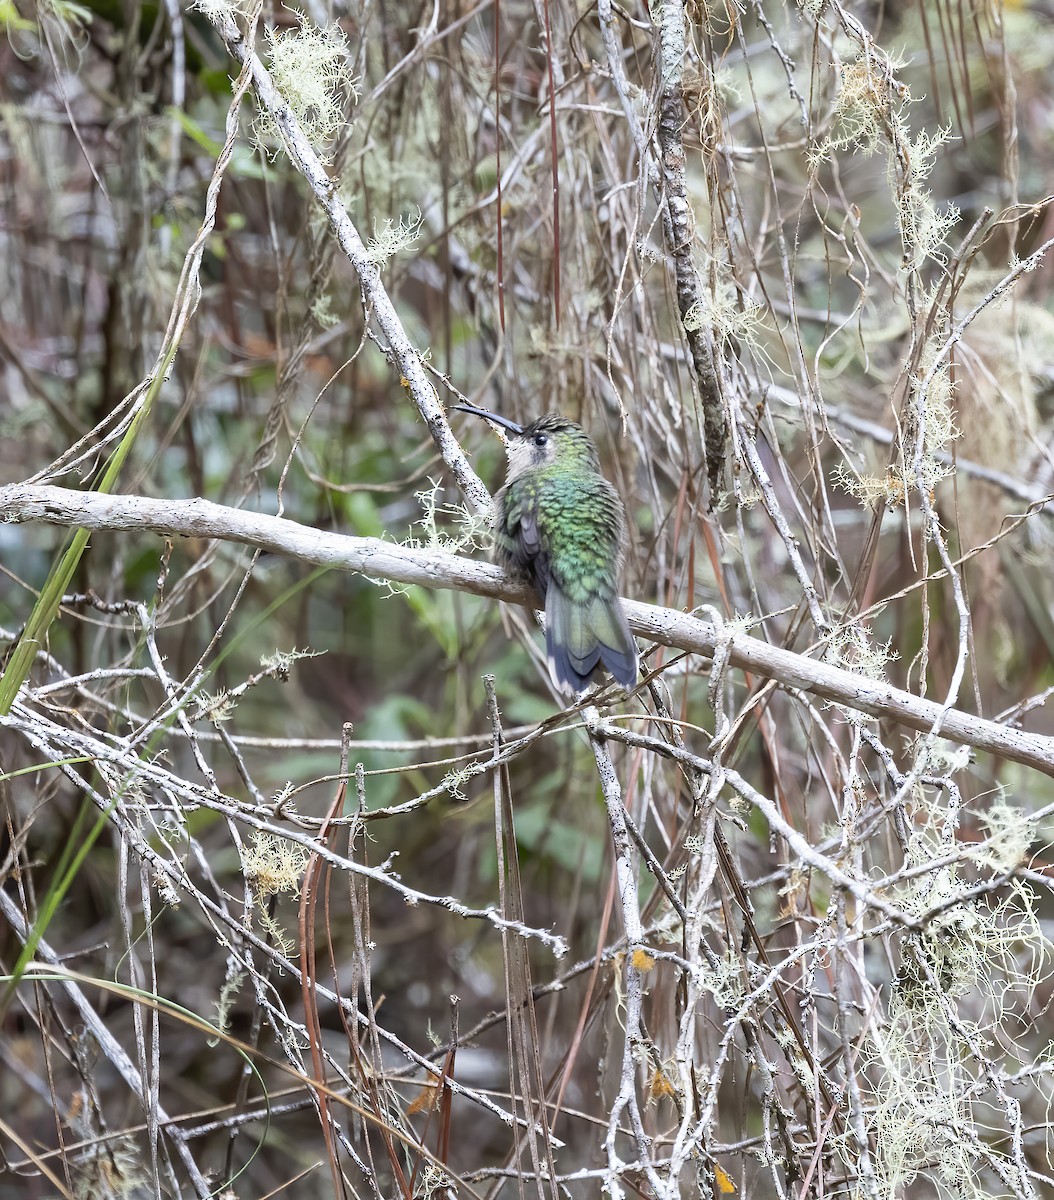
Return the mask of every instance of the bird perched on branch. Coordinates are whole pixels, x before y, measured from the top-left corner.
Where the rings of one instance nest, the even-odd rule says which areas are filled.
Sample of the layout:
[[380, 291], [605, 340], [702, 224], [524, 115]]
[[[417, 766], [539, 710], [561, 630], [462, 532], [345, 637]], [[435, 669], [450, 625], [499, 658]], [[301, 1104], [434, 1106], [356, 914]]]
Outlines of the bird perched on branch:
[[623, 503], [613, 486], [601, 475], [598, 452], [581, 426], [557, 414], [548, 414], [522, 426], [489, 411], [458, 404], [455, 409], [479, 416], [506, 431], [507, 475], [505, 485], [495, 497], [495, 532], [499, 558], [505, 567], [533, 584], [546, 614], [546, 639], [550, 673], [559, 690], [576, 694], [584, 691], [600, 666], [606, 669], [627, 691], [637, 683], [638, 653], [620, 601], [618, 587], [625, 522]]

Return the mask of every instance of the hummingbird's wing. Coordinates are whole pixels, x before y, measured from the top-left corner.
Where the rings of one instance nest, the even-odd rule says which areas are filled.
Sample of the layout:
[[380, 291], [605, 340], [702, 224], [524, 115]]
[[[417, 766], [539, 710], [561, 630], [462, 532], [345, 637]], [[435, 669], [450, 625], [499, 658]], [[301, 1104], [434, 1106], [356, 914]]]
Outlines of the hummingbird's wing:
[[540, 532], [538, 507], [530, 489], [513, 484], [498, 493], [495, 499], [496, 510], [500, 514], [496, 538], [499, 552], [506, 567], [527, 578], [544, 602], [550, 578], [550, 556]]

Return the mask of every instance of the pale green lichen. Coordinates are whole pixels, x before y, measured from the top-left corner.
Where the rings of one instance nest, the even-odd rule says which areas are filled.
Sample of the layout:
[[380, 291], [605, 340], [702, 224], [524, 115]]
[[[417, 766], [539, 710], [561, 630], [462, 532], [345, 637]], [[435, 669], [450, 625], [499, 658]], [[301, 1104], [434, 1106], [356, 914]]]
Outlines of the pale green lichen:
[[[345, 110], [349, 98], [358, 98], [351, 67], [346, 37], [339, 26], [318, 27], [304, 14], [293, 10], [300, 25], [298, 29], [282, 30], [271, 27], [265, 31], [269, 71], [273, 82], [295, 116], [305, 135], [322, 158], [327, 157], [333, 141], [346, 124]], [[258, 141], [280, 140], [280, 131], [273, 115], [267, 112], [260, 112], [254, 127]]]
[[264, 831], [255, 831], [251, 846], [244, 851], [243, 872], [256, 893], [261, 896], [276, 895], [283, 892], [298, 893], [300, 880], [307, 862], [308, 854], [304, 847], [283, 837]]
[[395, 220], [388, 218], [380, 226], [374, 225], [374, 235], [367, 244], [367, 253], [370, 261], [378, 265], [383, 265], [399, 253], [413, 247], [420, 236], [423, 223], [423, 217], [419, 208], [415, 216], [404, 216]]

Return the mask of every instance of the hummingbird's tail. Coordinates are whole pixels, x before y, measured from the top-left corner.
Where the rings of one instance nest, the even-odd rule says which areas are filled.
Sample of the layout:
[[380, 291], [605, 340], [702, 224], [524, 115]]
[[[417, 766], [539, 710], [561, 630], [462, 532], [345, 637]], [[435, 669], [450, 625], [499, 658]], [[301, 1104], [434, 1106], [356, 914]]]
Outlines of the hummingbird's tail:
[[551, 576], [545, 593], [546, 637], [550, 674], [559, 688], [576, 693], [582, 692], [588, 686], [597, 667], [601, 665], [628, 691], [636, 685], [638, 672], [638, 651], [617, 594], [604, 595], [595, 592], [582, 600], [572, 599]]

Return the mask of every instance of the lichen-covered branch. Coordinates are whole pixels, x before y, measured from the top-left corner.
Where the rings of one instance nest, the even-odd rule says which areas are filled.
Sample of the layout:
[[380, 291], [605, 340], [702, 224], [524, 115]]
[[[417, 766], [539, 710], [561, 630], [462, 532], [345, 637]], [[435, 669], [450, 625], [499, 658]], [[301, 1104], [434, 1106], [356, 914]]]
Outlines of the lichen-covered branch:
[[[144, 530], [159, 534], [228, 540], [377, 579], [434, 588], [448, 588], [533, 607], [537, 600], [497, 567], [437, 550], [406, 547], [373, 538], [348, 537], [311, 528], [285, 519], [225, 507], [200, 499], [180, 501], [86, 493], [52, 487], [15, 484], [0, 488], [0, 522], [36, 521], [62, 526], [106, 530]], [[769, 644], [744, 634], [733, 634], [727, 657], [732, 665], [865, 714], [927, 733], [938, 723], [943, 737], [1035, 768], [1054, 776], [1054, 739], [1017, 730], [926, 699], [859, 674]], [[625, 607], [632, 630], [652, 642], [712, 658], [730, 634], [687, 613], [627, 600]]]

